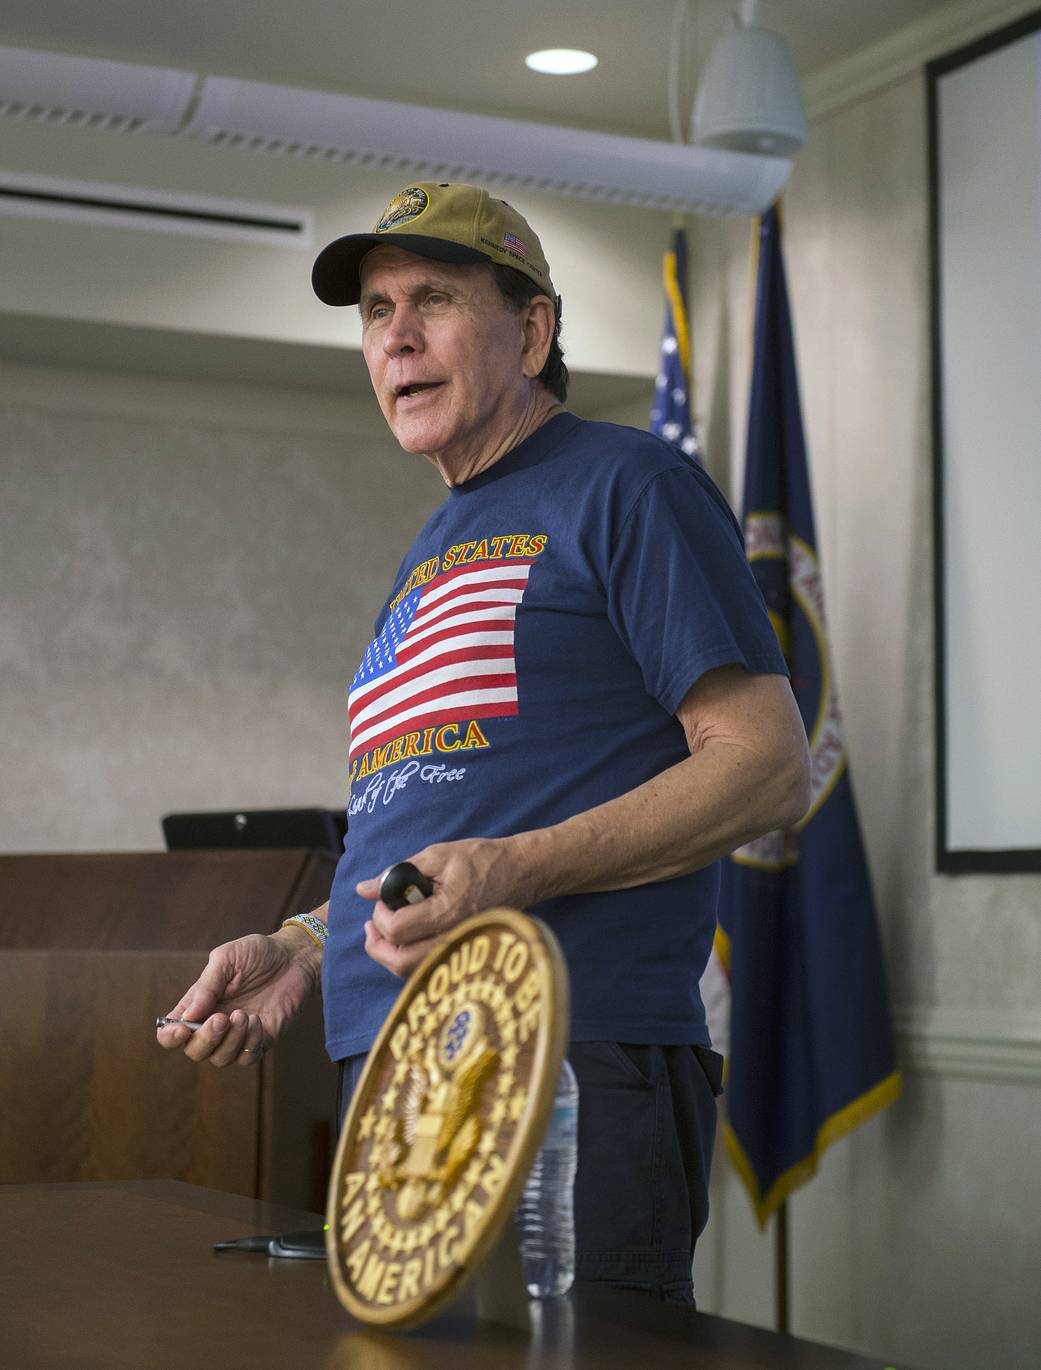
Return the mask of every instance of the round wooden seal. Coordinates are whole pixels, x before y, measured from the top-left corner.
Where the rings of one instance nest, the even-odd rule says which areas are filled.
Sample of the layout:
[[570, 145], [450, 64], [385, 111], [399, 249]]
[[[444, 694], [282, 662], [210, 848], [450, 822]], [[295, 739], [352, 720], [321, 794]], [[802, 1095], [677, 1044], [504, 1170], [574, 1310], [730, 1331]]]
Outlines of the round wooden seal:
[[373, 1325], [408, 1327], [430, 1318], [455, 1296], [510, 1220], [549, 1120], [565, 1049], [568, 1025], [567, 971], [555, 937], [543, 923], [510, 909], [492, 909], [458, 926], [412, 974], [375, 1042], [350, 1107], [339, 1142], [329, 1189], [327, 1247], [333, 1284], [342, 1303], [353, 1316]]

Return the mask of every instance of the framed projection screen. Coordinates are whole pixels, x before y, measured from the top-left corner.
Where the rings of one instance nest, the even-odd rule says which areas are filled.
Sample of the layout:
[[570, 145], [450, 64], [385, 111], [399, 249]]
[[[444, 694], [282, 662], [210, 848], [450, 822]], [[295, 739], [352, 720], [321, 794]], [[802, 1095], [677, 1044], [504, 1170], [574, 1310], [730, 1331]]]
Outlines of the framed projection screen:
[[928, 65], [930, 156], [936, 626], [937, 764], [937, 865], [948, 871], [1041, 871], [1041, 9], [1010, 26]]

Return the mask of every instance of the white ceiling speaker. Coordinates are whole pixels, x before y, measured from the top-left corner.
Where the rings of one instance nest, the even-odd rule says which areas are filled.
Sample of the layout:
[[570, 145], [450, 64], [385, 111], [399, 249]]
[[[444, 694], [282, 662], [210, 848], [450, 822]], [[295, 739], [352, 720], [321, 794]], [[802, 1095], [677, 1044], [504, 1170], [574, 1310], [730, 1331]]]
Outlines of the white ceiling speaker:
[[739, 21], [714, 46], [705, 65], [696, 95], [693, 117], [693, 138], [700, 147], [789, 158], [803, 146], [808, 135], [798, 78], [787, 46], [782, 36], [756, 26], [757, 6], [754, 0], [744, 0]]
[[791, 163], [783, 158], [735, 153], [287, 87], [221, 77], [207, 78], [186, 130], [190, 136], [251, 150], [396, 170], [415, 179], [465, 181], [666, 210], [760, 212], [774, 200], [790, 175]]
[[64, 54], [0, 46], [0, 114], [62, 125], [130, 132], [143, 131], [172, 133], [178, 129], [185, 120], [197, 79], [191, 72]]

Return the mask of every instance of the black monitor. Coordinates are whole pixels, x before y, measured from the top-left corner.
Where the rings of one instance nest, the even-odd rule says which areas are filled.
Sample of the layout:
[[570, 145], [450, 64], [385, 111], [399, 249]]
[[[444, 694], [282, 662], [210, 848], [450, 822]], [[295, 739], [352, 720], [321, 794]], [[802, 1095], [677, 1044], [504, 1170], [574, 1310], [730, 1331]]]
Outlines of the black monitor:
[[299, 808], [274, 810], [235, 810], [168, 814], [161, 819], [167, 849], [171, 851], [193, 849], [301, 848], [326, 850], [339, 854], [342, 849], [347, 824], [345, 813], [318, 808]]

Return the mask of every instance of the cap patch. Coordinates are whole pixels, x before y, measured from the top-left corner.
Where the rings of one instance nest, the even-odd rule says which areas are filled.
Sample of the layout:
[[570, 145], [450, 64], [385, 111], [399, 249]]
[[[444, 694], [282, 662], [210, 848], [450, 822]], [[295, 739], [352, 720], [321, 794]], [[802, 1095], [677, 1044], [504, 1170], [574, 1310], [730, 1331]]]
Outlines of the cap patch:
[[420, 186], [409, 186], [403, 190], [394, 198], [375, 225], [373, 231], [377, 233], [386, 232], [413, 221], [417, 218], [429, 207], [430, 201], [428, 194]]
[[503, 246], [509, 250], [522, 257], [526, 257], [529, 250], [527, 246], [521, 239], [511, 232], [508, 231], [503, 234]]

